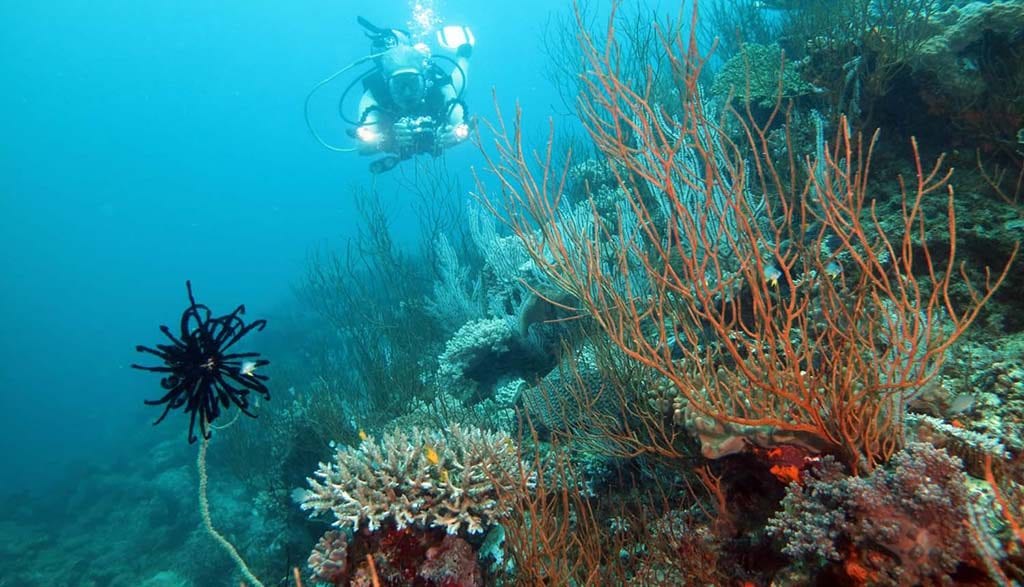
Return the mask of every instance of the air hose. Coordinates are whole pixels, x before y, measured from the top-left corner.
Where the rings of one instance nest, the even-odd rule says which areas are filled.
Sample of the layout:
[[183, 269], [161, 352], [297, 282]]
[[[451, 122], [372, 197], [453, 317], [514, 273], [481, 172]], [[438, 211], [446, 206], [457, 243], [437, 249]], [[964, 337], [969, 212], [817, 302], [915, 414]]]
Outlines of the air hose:
[[[355, 67], [374, 59], [380, 57], [383, 53], [378, 53], [365, 56], [355, 61], [349, 65], [337, 71], [315, 85], [306, 96], [304, 107], [304, 116], [307, 127], [315, 139], [324, 147], [331, 151], [347, 153], [357, 151], [357, 147], [344, 148], [333, 145], [324, 140], [312, 125], [310, 118], [310, 103], [313, 95], [323, 87], [340, 76], [348, 72]], [[351, 84], [346, 92], [351, 88]]]

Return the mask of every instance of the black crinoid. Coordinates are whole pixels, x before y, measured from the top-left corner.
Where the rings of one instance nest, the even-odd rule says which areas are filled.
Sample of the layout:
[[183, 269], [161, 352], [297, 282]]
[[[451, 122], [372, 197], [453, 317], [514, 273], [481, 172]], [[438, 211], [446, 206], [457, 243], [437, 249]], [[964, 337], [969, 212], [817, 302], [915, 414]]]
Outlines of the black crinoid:
[[262, 330], [266, 324], [266, 320], [257, 320], [247, 324], [240, 318], [245, 311], [244, 305], [239, 305], [232, 313], [215, 318], [208, 306], [196, 303], [190, 284], [187, 280], [186, 285], [190, 303], [181, 316], [180, 332], [176, 337], [168, 326], [161, 325], [160, 329], [172, 344], [157, 344], [155, 348], [138, 345], [135, 350], [160, 357], [164, 364], [159, 366], [144, 366], [133, 364], [133, 368], [166, 374], [161, 381], [162, 388], [168, 391], [159, 399], [144, 401], [149, 405], [165, 405], [163, 413], [153, 424], [159, 424], [172, 409], [182, 409], [190, 415], [188, 439], [191, 444], [198, 440], [194, 432], [197, 422], [204, 438], [210, 438], [208, 426], [216, 420], [223, 408], [229, 408], [232, 403], [248, 416], [255, 417], [249, 410], [249, 393], [253, 390], [269, 400], [269, 391], [264, 383], [269, 377], [254, 372], [256, 368], [269, 364], [268, 360], [260, 359], [257, 352], [229, 353], [229, 349], [249, 333]]

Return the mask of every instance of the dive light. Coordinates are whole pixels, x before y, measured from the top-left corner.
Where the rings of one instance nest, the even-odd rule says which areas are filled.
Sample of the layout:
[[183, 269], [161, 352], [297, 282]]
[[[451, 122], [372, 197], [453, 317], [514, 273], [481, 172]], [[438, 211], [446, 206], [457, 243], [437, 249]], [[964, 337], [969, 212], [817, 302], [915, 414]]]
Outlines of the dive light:
[[447, 25], [437, 32], [437, 39], [440, 46], [451, 50], [455, 50], [464, 45], [468, 45], [471, 47], [475, 45], [475, 38], [469, 27], [456, 25]]

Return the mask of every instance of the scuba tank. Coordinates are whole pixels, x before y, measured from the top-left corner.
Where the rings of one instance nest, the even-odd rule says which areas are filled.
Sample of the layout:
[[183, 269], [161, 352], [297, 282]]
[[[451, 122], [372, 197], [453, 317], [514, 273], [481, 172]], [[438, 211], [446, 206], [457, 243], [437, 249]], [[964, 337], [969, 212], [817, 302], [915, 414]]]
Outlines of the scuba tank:
[[381, 53], [391, 48], [400, 44], [411, 44], [411, 34], [407, 31], [400, 29], [378, 27], [359, 15], [357, 18], [357, 23], [365, 29], [365, 34], [371, 41], [371, 53]]

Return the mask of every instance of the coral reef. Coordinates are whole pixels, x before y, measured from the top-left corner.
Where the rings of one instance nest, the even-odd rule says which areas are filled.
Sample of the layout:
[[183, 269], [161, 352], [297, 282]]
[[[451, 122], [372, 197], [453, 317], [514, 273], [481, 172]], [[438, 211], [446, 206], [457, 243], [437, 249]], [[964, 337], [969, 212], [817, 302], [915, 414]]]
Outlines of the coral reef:
[[935, 89], [941, 92], [943, 98], [958, 103], [969, 103], [979, 99], [987, 89], [983, 68], [972, 62], [971, 47], [983, 42], [986, 36], [1019, 36], [1021, 24], [1024, 20], [1024, 7], [1018, 2], [1007, 0], [999, 0], [991, 2], [971, 2], [963, 6], [954, 6], [935, 16], [934, 20], [942, 25], [933, 36], [923, 43], [913, 62], [916, 71], [934, 74]]
[[[540, 380], [537, 385], [523, 390], [520, 395], [520, 399], [535, 427], [544, 431], [563, 431], [577, 426], [588, 416], [579, 405], [579, 397], [596, 399], [609, 396], [600, 392], [606, 385], [597, 366], [593, 348], [586, 346], [574, 352], [572, 369], [567, 368], [568, 360], [563, 361], [563, 366], [557, 368]], [[602, 405], [609, 403], [603, 400]]]
[[710, 528], [705, 517], [689, 511], [671, 510], [649, 524], [645, 538], [648, 553], [642, 560], [634, 578], [642, 585], [679, 585], [690, 584], [713, 585], [726, 583], [727, 579], [720, 567], [722, 555], [720, 540]]
[[1013, 336], [966, 345], [954, 359], [954, 368], [950, 370], [949, 382], [970, 395], [971, 403], [959, 414], [952, 414], [951, 418], [958, 418], [963, 426], [970, 430], [1001, 439], [1013, 453], [1024, 453], [1024, 334], [1019, 333]]
[[439, 279], [434, 283], [433, 295], [426, 300], [426, 310], [447, 333], [468, 322], [482, 318], [486, 304], [480, 279], [470, 279], [470, 268], [461, 264], [457, 254], [446, 235], [441, 234], [435, 239], [434, 251]]
[[651, 388], [648, 395], [651, 406], [672, 420], [674, 424], [683, 428], [700, 442], [702, 455], [710, 459], [716, 459], [745, 451], [752, 447], [767, 449], [782, 446], [800, 447], [809, 454], [820, 454], [826, 447], [822, 441], [813, 435], [779, 429], [769, 425], [757, 426], [718, 421], [707, 417], [692, 409], [686, 398], [676, 390], [670, 382], [663, 381]]
[[763, 108], [770, 108], [776, 103], [780, 94], [785, 98], [794, 98], [813, 94], [819, 90], [804, 80], [801, 76], [796, 63], [784, 59], [783, 49], [778, 44], [764, 45], [752, 43], [745, 43], [739, 53], [728, 60], [717, 73], [711, 89], [711, 94], [720, 97], [734, 96], [745, 102], [749, 102]]
[[906, 419], [908, 430], [918, 442], [924, 442], [936, 447], [944, 449], [961, 460], [966, 471], [979, 478], [984, 476], [984, 463], [989, 457], [1000, 461], [1009, 460], [1010, 454], [1000, 439], [965, 428], [962, 424], [954, 425], [938, 418], [919, 414], [908, 414]]
[[[182, 408], [192, 416], [189, 437], [204, 436], [226, 407], [256, 408], [249, 391], [265, 397], [263, 366], [286, 392], [255, 421], [242, 418], [222, 432], [210, 464], [240, 480], [213, 483], [210, 511], [268, 584], [291, 585], [293, 551], [305, 551], [311, 584], [445, 587], [517, 584], [891, 585], [1024, 582], [1019, 519], [1024, 445], [1024, 340], [1019, 266], [988, 272], [1014, 255], [1024, 221], [1024, 174], [1018, 174], [1024, 71], [1021, 3], [1002, 0], [719, 1], [719, 9], [773, 21], [772, 34], [736, 36], [735, 52], [697, 55], [705, 35], [732, 35], [736, 26], [685, 38], [698, 22], [652, 22], [645, 11], [619, 40], [581, 13], [567, 37], [582, 45], [561, 64], [572, 72], [585, 135], [552, 137], [550, 151], [536, 158], [521, 121], [500, 126], [491, 172], [468, 204], [453, 178], [427, 170], [407, 187], [421, 190], [421, 243], [412, 249], [391, 230], [379, 195], [356, 198], [363, 225], [347, 254], [314, 255], [300, 293], [314, 317], [282, 336], [273, 368], [255, 356], [222, 351], [263, 322], [242, 323], [240, 311], [215, 319], [194, 298], [170, 344], [141, 349], [163, 360], [165, 412]], [[155, 450], [134, 477], [107, 470], [93, 477], [91, 490], [62, 490], [54, 518], [36, 522], [46, 500], [24, 497], [0, 525], [31, 528], [0, 542], [0, 566], [16, 568], [0, 584], [203, 585], [238, 582], [195, 516], [189, 465]], [[132, 571], [117, 569], [114, 537], [175, 557], [139, 556]], [[50, 547], [52, 528], [70, 516], [97, 530], [91, 543], [77, 536]], [[50, 571], [59, 546], [77, 551], [79, 561]], [[216, 343], [218, 366], [187, 343]], [[141, 492], [151, 496], [127, 512], [119, 507]], [[950, 176], [967, 162], [983, 176]], [[964, 332], [976, 317], [982, 333]]]

